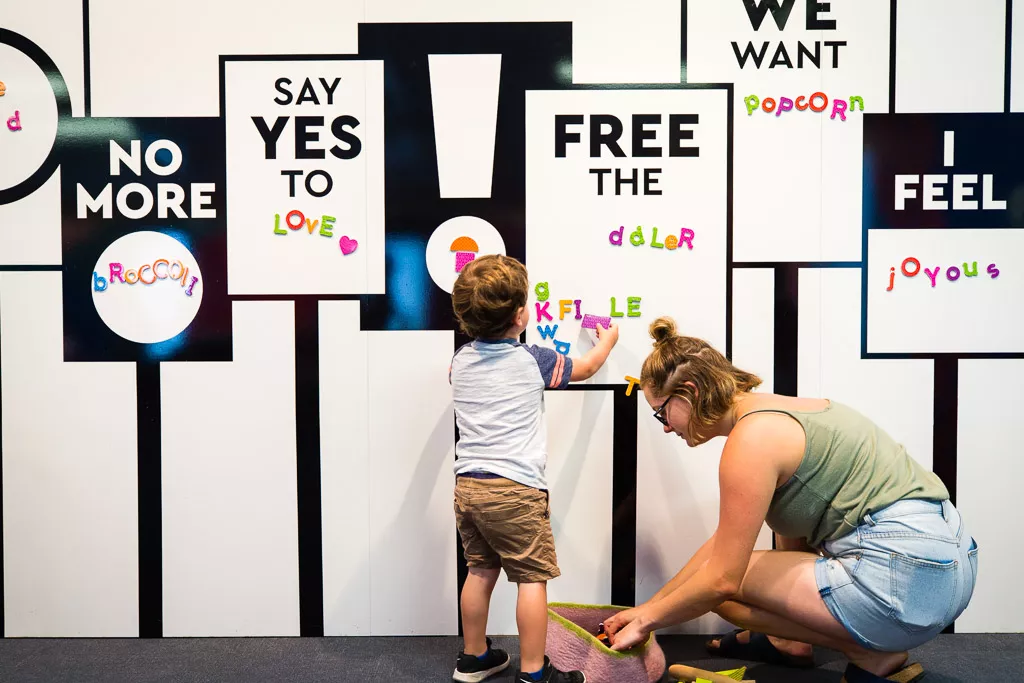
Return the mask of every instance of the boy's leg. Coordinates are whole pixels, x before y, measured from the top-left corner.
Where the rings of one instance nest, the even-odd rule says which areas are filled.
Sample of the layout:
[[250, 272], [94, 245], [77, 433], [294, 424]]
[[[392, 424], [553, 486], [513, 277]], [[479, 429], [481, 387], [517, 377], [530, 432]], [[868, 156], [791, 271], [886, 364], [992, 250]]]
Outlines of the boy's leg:
[[474, 568], [470, 567], [461, 595], [461, 607], [464, 636], [464, 653], [480, 657], [487, 651], [486, 632], [491, 594], [496, 584], [500, 572], [498, 568], [490, 569]]
[[517, 623], [520, 640], [520, 649], [521, 657], [520, 670], [527, 673], [539, 672], [544, 666], [547, 622], [547, 599], [546, 582], [536, 582], [534, 583], [520, 583], [518, 587], [517, 616]]

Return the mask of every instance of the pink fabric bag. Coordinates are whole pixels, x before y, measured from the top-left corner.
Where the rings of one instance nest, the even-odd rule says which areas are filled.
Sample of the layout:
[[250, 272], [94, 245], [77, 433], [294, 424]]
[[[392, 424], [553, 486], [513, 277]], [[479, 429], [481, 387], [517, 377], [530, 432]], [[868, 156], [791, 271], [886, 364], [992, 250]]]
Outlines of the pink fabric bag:
[[666, 659], [652, 632], [646, 642], [627, 651], [615, 652], [596, 638], [601, 623], [615, 614], [629, 608], [623, 607], [575, 604], [569, 603], [550, 603], [548, 607], [548, 625], [546, 643], [546, 652], [554, 666], [562, 670], [581, 670], [586, 675], [588, 683], [655, 683], [661, 680], [666, 670]]

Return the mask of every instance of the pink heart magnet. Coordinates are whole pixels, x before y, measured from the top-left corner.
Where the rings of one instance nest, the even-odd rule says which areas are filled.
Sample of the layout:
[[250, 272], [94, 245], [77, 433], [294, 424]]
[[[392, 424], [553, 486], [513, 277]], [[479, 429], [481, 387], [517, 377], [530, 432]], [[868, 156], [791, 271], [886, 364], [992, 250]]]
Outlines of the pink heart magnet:
[[339, 241], [339, 245], [343, 255], [349, 255], [357, 249], [358, 245], [357, 241], [346, 236], [342, 236]]

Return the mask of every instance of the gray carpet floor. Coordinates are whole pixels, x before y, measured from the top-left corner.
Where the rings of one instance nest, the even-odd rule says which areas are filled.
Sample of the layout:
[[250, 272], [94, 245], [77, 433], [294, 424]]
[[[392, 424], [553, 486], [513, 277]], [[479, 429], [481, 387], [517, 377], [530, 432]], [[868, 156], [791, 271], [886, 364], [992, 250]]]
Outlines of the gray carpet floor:
[[[0, 680], [4, 683], [248, 683], [379, 682], [440, 683], [449, 682], [461, 641], [457, 638], [434, 637], [368, 638], [219, 638], [147, 640], [135, 639], [0, 639]], [[957, 635], [944, 635], [910, 654], [926, 668], [926, 683], [995, 683], [1024, 681], [1024, 635]], [[759, 665], [748, 667], [747, 678], [763, 683], [838, 683], [846, 663], [839, 654], [823, 650], [816, 653], [817, 669], [801, 670]], [[678, 662], [713, 670], [722, 670], [746, 664], [737, 660], [709, 659], [703, 648], [703, 638], [695, 636], [660, 636], [659, 640], [670, 663]], [[513, 665], [505, 674], [490, 680], [505, 683], [511, 681], [518, 661], [518, 639], [497, 637], [493, 642], [513, 654]]]

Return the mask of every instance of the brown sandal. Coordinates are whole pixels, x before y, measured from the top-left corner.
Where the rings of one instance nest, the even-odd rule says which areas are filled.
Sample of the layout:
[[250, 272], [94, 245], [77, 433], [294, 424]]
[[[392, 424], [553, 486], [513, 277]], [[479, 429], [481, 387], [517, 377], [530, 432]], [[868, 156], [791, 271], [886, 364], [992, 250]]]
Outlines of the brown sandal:
[[875, 683], [882, 682], [905, 683], [916, 683], [925, 677], [925, 671], [919, 663], [910, 664], [884, 678], [864, 670], [850, 662], [840, 683]]

